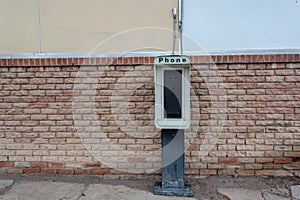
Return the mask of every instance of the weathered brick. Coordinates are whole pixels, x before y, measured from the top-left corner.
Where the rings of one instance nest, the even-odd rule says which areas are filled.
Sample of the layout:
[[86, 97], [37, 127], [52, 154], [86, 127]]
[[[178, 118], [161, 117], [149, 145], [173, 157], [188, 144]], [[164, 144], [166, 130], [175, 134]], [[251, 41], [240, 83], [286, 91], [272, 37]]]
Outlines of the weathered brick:
[[274, 158], [256, 158], [256, 162], [259, 163], [272, 163], [274, 160]]
[[30, 163], [28, 162], [14, 162], [14, 167], [19, 168], [23, 168], [30, 167]]
[[74, 169], [58, 169], [57, 172], [58, 174], [62, 174], [66, 175], [70, 174], [74, 174]]
[[52, 162], [50, 162], [49, 165], [49, 167], [60, 168], [62, 168], [66, 165], [64, 163]]
[[95, 169], [91, 170], [91, 173], [93, 174], [102, 175], [107, 174], [111, 171], [108, 169]]
[[205, 169], [200, 169], [200, 175], [204, 176], [217, 175], [217, 170]]
[[297, 157], [295, 158], [300, 157], [300, 152], [284, 152], [284, 157], [293, 157], [291, 158]]
[[57, 169], [51, 168], [41, 168], [41, 173], [46, 174], [57, 174]]
[[47, 168], [48, 167], [48, 163], [44, 162], [32, 162], [31, 166], [33, 167], [31, 168]]
[[253, 158], [238, 158], [237, 161], [239, 163], [255, 163], [255, 159]]
[[275, 174], [274, 175], [274, 170], [258, 170], [260, 171], [255, 171], [255, 176], [274, 176]]
[[91, 170], [89, 169], [75, 169], [75, 174], [91, 174]]
[[99, 163], [86, 163], [85, 165], [84, 163], [84, 168], [97, 168], [101, 167], [101, 164]]
[[236, 163], [237, 162], [237, 158], [232, 158], [228, 157], [230, 158], [219, 158], [219, 162], [222, 163]]
[[281, 169], [281, 164], [280, 164], [266, 163], [268, 164], [263, 164], [263, 169], [276, 170]]
[[242, 176], [254, 176], [255, 175], [255, 171], [253, 170], [237, 170], [236, 173], [237, 175]]
[[0, 167], [11, 167], [15, 164], [12, 162], [8, 162], [6, 161], [2, 162], [4, 161], [0, 162]]
[[[79, 65], [84, 59], [75, 58], [65, 59], [58, 58], [52, 59], [16, 59], [0, 62], [6, 65], [15, 64], [29, 66], [24, 68], [14, 66], [9, 68], [2, 66], [1, 70], [0, 117], [0, 125], [1, 129], [0, 138], [0, 161], [5, 162], [12, 162], [11, 166], [3, 167], [4, 172], [30, 173], [31, 168], [24, 171], [28, 166], [36, 169], [40, 169], [40, 173], [58, 173], [57, 169], [65, 169], [66, 173], [87, 174], [92, 173], [91, 169], [96, 170], [102, 166], [93, 165], [94, 161], [90, 153], [85, 148], [94, 153], [102, 151], [103, 156], [111, 157], [117, 166], [139, 170], [161, 165], [161, 143], [160, 134], [144, 136], [126, 134], [125, 127], [129, 126], [128, 119], [137, 125], [126, 129], [132, 132], [156, 132], [154, 125], [154, 112], [152, 108], [154, 104], [153, 65], [132, 66], [133, 62], [138, 64], [153, 63], [153, 57], [134, 58], [105, 58], [88, 60], [88, 63], [101, 64], [114, 63], [114, 66], [107, 67], [107, 71], [101, 75], [97, 72], [98, 66], [86, 66], [81, 77], [92, 77], [89, 81], [99, 80], [95, 97], [92, 97], [91, 87], [79, 86], [78, 91], [73, 91], [73, 86], [79, 67], [68, 67], [67, 64]], [[198, 138], [186, 135], [188, 145], [193, 140], [193, 144], [189, 147], [186, 160], [187, 164], [186, 172], [190, 174], [215, 175], [219, 174], [242, 175], [291, 175], [281, 170], [282, 165], [298, 161], [300, 149], [298, 145], [300, 141], [298, 134], [300, 130], [299, 102], [298, 63], [283, 63], [289, 59], [287, 55], [235, 56], [225, 56], [212, 57], [218, 62], [219, 73], [209, 65], [192, 65], [192, 88], [195, 94], [191, 95], [192, 107], [192, 131], [195, 125], [202, 127], [195, 129]], [[98, 123], [90, 124], [90, 119], [83, 121], [83, 116], [73, 115], [72, 102], [73, 92], [77, 95], [83, 95], [77, 99], [88, 102], [92, 100], [95, 104], [95, 113], [98, 117]], [[217, 131], [212, 113], [221, 114], [226, 112], [227, 116], [223, 128], [223, 133], [219, 135], [215, 146], [199, 164], [200, 153], [206, 149], [204, 142], [208, 143], [214, 135], [204, 134], [210, 131]], [[111, 107], [117, 108], [111, 102], [111, 95], [115, 89], [122, 92], [112, 100], [123, 102], [125, 95], [129, 102], [129, 108], [121, 108], [115, 113], [117, 120], [111, 114]], [[147, 159], [147, 163], [143, 163], [144, 159], [135, 157], [134, 150], [143, 152], [152, 151], [156, 157], [152, 159]], [[86, 133], [79, 138], [74, 125], [74, 120], [86, 127], [82, 129]], [[224, 83], [226, 90], [227, 98], [221, 97], [218, 89], [220, 78]], [[208, 57], [193, 57], [193, 62], [211, 62]], [[100, 171], [95, 174], [125, 174], [114, 169], [106, 172]], [[212, 108], [222, 108], [223, 104], [214, 101], [224, 101], [227, 106], [226, 110], [213, 110]], [[93, 150], [99, 142], [107, 144], [105, 148]], [[94, 125], [100, 126], [104, 134], [98, 134]], [[120, 149], [108, 145], [108, 142], [119, 145]], [[12, 166], [22, 167], [22, 163], [26, 163], [22, 169], [16, 169]], [[141, 88], [136, 88], [136, 81], [140, 84]], [[91, 144], [84, 146], [81, 142]], [[139, 165], [131, 165], [138, 161]], [[83, 163], [91, 163], [89, 167]], [[127, 116], [129, 110], [130, 120]]]
[[24, 170], [19, 168], [11, 168], [11, 167], [7, 169], [7, 173], [10, 174], [23, 174], [24, 172]]
[[24, 171], [25, 174], [31, 174], [40, 173], [41, 172], [40, 168], [25, 168]]
[[280, 153], [279, 151], [275, 149], [275, 151], [265, 151], [264, 156], [267, 157], [281, 157], [283, 155], [281, 151]]

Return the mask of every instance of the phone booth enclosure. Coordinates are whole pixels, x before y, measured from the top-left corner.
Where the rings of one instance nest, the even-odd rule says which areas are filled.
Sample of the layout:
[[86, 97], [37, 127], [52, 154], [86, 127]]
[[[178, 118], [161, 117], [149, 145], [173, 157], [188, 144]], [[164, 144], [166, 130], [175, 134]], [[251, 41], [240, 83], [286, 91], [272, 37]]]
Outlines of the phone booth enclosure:
[[161, 57], [157, 57], [155, 60], [155, 127], [162, 129], [187, 129], [190, 125], [190, 62], [187, 57], [177, 56], [165, 56]]

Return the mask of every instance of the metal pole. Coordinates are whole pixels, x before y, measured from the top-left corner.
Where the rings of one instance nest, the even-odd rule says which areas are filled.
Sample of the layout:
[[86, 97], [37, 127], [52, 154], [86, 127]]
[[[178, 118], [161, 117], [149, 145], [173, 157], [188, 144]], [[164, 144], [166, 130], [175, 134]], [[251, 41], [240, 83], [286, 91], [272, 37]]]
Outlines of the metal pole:
[[179, 12], [178, 17], [178, 23], [179, 37], [178, 41], [179, 45], [179, 50], [181, 55], [183, 55], [183, 40], [182, 42], [183, 38], [182, 36], [183, 30], [183, 0], [179, 0], [178, 3], [178, 11], [179, 9], [178, 14]]
[[172, 53], [173, 55], [175, 54], [176, 44], [176, 37], [177, 39], [176, 35], [176, 31], [177, 19], [177, 9], [175, 8], [172, 9], [173, 17], [173, 49]]

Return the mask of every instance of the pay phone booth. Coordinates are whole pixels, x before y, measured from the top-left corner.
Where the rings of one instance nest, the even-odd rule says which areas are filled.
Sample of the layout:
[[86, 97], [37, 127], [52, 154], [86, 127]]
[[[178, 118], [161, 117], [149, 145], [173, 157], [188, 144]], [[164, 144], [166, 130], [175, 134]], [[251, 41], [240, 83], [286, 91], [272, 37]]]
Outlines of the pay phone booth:
[[155, 127], [162, 129], [161, 133], [162, 143], [162, 182], [155, 183], [154, 194], [159, 195], [192, 196], [192, 190], [190, 185], [185, 184], [184, 179], [184, 129], [189, 128], [190, 124], [190, 61], [188, 57], [172, 55], [170, 56], [160, 56], [155, 59]]

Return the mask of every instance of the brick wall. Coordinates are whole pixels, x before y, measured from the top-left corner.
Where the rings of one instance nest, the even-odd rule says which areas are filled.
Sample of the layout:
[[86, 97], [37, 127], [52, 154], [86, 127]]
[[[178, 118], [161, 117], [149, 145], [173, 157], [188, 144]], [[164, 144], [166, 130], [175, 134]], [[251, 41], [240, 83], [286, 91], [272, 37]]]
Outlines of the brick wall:
[[[159, 173], [161, 164], [161, 143], [159, 130], [154, 127], [154, 110], [153, 57], [136, 57], [132, 58], [111, 58], [89, 59], [78, 58], [60, 59], [0, 59], [0, 173], [42, 173], [65, 174], [98, 174]], [[186, 130], [186, 147], [185, 166], [187, 174], [198, 175], [236, 175], [251, 176], [255, 175], [280, 176], [292, 175], [300, 171], [300, 55], [281, 55], [204, 56], [191, 57], [192, 62], [191, 75], [191, 112], [192, 124], [190, 129]]]

